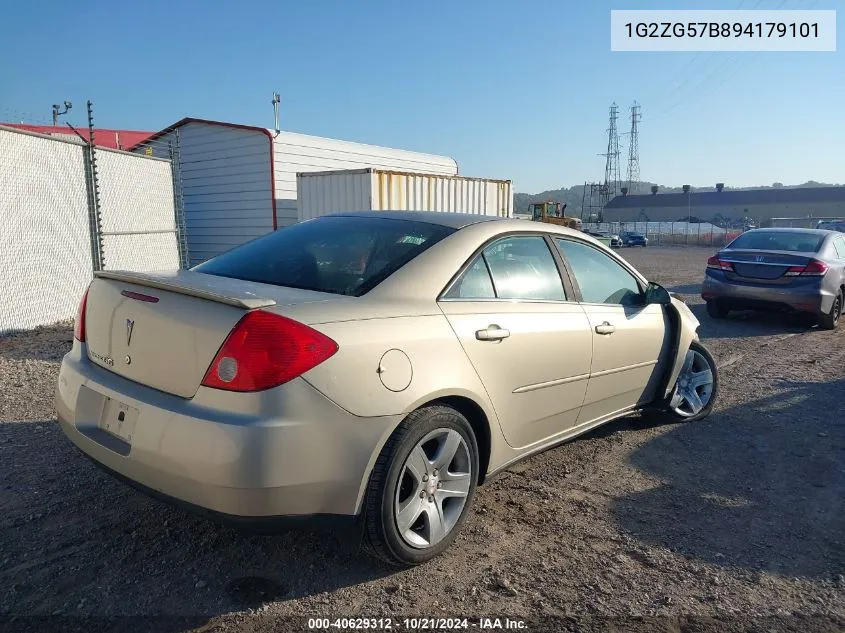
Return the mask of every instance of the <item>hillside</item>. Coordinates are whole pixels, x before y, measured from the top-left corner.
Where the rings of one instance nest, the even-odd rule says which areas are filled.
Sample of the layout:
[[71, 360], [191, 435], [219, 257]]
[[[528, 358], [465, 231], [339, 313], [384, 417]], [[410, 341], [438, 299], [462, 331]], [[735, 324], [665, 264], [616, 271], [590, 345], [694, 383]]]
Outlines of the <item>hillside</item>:
[[[581, 207], [584, 196], [584, 185], [576, 185], [572, 187], [546, 191], [534, 194], [514, 193], [514, 212], [519, 213], [527, 212], [529, 204], [549, 200], [568, 204], [567, 214], [580, 215]], [[725, 187], [725, 191], [732, 190], [738, 191], [743, 190], [779, 188], [799, 188], [837, 186], [833, 184], [809, 181], [803, 184], [793, 185], [785, 185], [777, 182], [767, 186], [733, 187]], [[637, 194], [648, 194], [655, 183], [642, 181], [637, 185]], [[684, 190], [681, 186], [672, 187], [659, 184], [659, 193], [679, 193]], [[691, 192], [712, 190], [714, 187], [691, 187]], [[586, 192], [589, 198], [589, 185]], [[597, 199], [593, 204], [598, 204]]]

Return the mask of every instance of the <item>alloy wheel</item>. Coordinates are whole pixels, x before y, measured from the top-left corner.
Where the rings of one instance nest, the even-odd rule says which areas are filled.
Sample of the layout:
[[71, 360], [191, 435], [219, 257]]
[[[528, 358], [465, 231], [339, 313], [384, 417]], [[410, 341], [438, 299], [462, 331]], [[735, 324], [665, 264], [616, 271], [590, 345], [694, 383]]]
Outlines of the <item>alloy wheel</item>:
[[714, 380], [712, 367], [704, 355], [691, 348], [687, 353], [674, 392], [670, 401], [670, 408], [678, 415], [682, 417], [691, 417], [697, 414], [708, 405], [712, 396]]
[[432, 547], [444, 539], [454, 528], [461, 516], [471, 487], [472, 469], [469, 449], [462, 435], [453, 429], [441, 428], [428, 433], [412, 449], [405, 460], [397, 485], [394, 504], [394, 516], [399, 533], [404, 541], [413, 548], [423, 549]]

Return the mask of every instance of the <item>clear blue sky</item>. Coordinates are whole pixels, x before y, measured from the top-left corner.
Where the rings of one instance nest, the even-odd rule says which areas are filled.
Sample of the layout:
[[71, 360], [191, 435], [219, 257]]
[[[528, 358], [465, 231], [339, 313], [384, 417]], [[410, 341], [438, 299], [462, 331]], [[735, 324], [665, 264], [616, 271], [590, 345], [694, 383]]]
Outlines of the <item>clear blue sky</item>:
[[[71, 123], [85, 123], [85, 101], [92, 98], [99, 127], [157, 130], [187, 115], [272, 127], [272, 91], [282, 94], [282, 127], [287, 130], [454, 156], [465, 175], [513, 179], [517, 191], [535, 192], [602, 178], [608, 107], [614, 100], [620, 105], [622, 132], [628, 128], [628, 108], [636, 98], [643, 106], [640, 140], [641, 178], [669, 185], [746, 185], [821, 181], [845, 183], [845, 43], [839, 30], [836, 53], [610, 53], [610, 9], [694, 8], [696, 4], [676, 1], [535, 0], [387, 1], [304, 0], [107, 2], [14, 2], [4, 8], [0, 33], [0, 119], [49, 122], [51, 104], [72, 99]], [[837, 0], [719, 0], [697, 3], [698, 8], [830, 9], [844, 6]]]

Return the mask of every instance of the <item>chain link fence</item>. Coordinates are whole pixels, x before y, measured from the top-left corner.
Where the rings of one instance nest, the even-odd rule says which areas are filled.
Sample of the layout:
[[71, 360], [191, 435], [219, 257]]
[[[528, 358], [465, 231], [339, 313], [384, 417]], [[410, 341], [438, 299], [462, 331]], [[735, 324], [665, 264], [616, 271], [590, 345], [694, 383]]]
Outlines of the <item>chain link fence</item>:
[[187, 258], [180, 230], [180, 193], [170, 160], [146, 157], [92, 146], [79, 137], [56, 138], [0, 126], [0, 269], [2, 276], [4, 301], [0, 302], [0, 332], [41, 326], [73, 318], [81, 295], [96, 269], [120, 269], [146, 272], [182, 268]]
[[624, 233], [640, 233], [647, 238], [649, 246], [685, 246], [720, 247], [729, 243], [746, 229], [742, 228], [723, 226], [707, 222], [642, 222], [621, 222], [583, 223], [583, 230], [588, 231], [620, 236], [624, 240]]

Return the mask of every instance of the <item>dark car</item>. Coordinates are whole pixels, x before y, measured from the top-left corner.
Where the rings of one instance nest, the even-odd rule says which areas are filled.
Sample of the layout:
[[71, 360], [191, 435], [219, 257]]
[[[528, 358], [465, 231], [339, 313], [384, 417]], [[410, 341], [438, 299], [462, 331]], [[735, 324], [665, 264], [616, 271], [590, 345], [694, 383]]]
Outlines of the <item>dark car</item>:
[[646, 247], [648, 243], [648, 239], [642, 233], [636, 232], [625, 232], [619, 235], [623, 245], [628, 247], [639, 246]]
[[823, 329], [834, 329], [838, 324], [842, 310], [845, 285], [845, 235], [839, 232], [812, 229], [782, 228], [753, 229], [742, 234], [708, 260], [701, 296], [706, 301], [708, 314], [714, 318], [724, 318], [730, 310], [741, 310], [745, 309], [805, 313], [813, 315]]
[[821, 230], [825, 230], [841, 232], [845, 233], [845, 220], [841, 219], [832, 220], [820, 221], [815, 228]]

